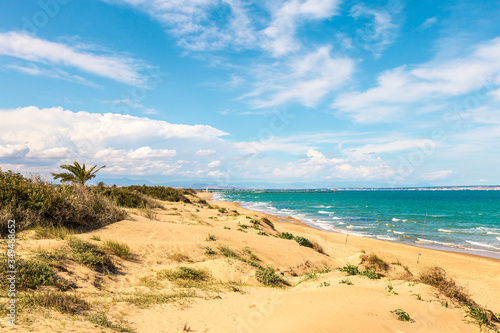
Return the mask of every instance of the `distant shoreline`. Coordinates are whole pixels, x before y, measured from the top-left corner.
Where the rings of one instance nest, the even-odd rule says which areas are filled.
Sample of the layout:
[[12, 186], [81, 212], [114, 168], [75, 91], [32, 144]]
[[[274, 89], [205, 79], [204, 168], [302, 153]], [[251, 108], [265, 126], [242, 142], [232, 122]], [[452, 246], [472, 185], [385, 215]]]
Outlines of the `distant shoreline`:
[[496, 186], [461, 186], [439, 187], [418, 187], [396, 188], [346, 188], [324, 189], [285, 189], [281, 190], [277, 189], [261, 189], [257, 190], [245, 189], [232, 189], [230, 190], [210, 188], [206, 189], [197, 189], [198, 191], [214, 193], [333, 193], [345, 191], [500, 191], [500, 186], [494, 185]]

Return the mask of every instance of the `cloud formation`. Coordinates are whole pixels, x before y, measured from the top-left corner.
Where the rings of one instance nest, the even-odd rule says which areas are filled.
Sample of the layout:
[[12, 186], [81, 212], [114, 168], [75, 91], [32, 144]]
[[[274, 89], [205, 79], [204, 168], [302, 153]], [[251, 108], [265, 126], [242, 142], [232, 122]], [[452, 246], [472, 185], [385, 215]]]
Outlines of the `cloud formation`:
[[[32, 36], [22, 32], [10, 31], [11, 32], [0, 33], [0, 55], [7, 56], [31, 62], [53, 66], [61, 66], [75, 68], [81, 71], [107, 78], [134, 86], [138, 86], [142, 84], [142, 78], [138, 71], [141, 67], [138, 61], [128, 58], [110, 55], [104, 55], [81, 50], [75, 47], [66, 44], [53, 42]], [[38, 75], [42, 74], [59, 76], [64, 75], [67, 79], [73, 77], [69, 74], [58, 73], [53, 71], [49, 72], [32, 67], [31, 68], [19, 66], [17, 69], [27, 72], [32, 75]], [[73, 76], [74, 79], [78, 78]]]

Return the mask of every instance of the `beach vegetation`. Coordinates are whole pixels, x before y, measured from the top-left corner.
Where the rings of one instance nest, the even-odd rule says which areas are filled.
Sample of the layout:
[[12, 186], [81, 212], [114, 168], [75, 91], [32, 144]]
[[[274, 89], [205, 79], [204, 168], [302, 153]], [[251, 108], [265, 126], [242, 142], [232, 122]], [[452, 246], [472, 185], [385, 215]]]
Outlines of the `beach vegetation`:
[[[16, 260], [16, 275], [15, 284], [17, 290], [36, 289], [40, 286], [46, 286], [55, 285], [56, 281], [56, 276], [54, 271], [46, 262], [40, 261], [35, 258], [25, 259], [17, 257]], [[0, 255], [0, 272], [2, 278], [0, 281], [0, 285], [4, 291], [11, 281], [7, 279], [9, 276], [7, 272], [12, 271], [9, 267], [8, 259], [7, 255], [4, 253]]]
[[260, 221], [259, 221], [256, 219], [251, 219], [250, 222], [251, 223], [255, 225], [260, 225]]
[[47, 227], [49, 226], [43, 227], [45, 226], [35, 226], [31, 229], [35, 231], [35, 238], [40, 239], [59, 239], [63, 240], [72, 235], [73, 233], [72, 231], [67, 228], [63, 226]]
[[136, 331], [133, 328], [125, 326], [121, 323], [120, 324], [116, 324], [109, 320], [105, 312], [101, 310], [101, 312], [94, 313], [88, 316], [87, 320], [96, 325], [113, 330], [119, 332], [132, 332]]
[[275, 229], [274, 224], [267, 218], [265, 217], [260, 220], [263, 222], [263, 223], [268, 225], [269, 226], [273, 229]]
[[20, 174], [9, 171], [5, 172], [0, 169], [0, 215], [7, 217], [0, 222], [1, 233], [5, 235], [7, 219], [15, 219], [17, 231], [38, 227], [49, 228], [57, 228], [53, 231], [47, 230], [39, 230], [40, 234], [46, 236], [50, 234], [66, 237], [65, 232], [62, 228], [85, 231], [93, 230], [126, 218], [126, 213], [110, 200], [93, 192], [89, 187], [80, 186], [53, 185], [44, 181], [38, 176], [27, 178]]
[[73, 260], [96, 271], [103, 273], [109, 273], [115, 271], [116, 267], [114, 263], [110, 257], [106, 254], [104, 250], [93, 244], [89, 242], [73, 237], [68, 242]]
[[92, 166], [88, 171], [84, 162], [81, 166], [78, 161], [74, 161], [72, 165], [61, 165], [60, 168], [68, 171], [69, 172], [57, 173], [51, 173], [55, 181], [59, 179], [63, 183], [68, 183], [81, 185], [83, 186], [87, 181], [92, 179], [96, 177], [96, 173], [106, 166], [103, 166], [97, 169], [97, 165]]
[[368, 279], [380, 279], [380, 275], [377, 274], [374, 270], [370, 269], [366, 269], [361, 271], [357, 274], [370, 278]]
[[231, 228], [226, 226], [224, 226], [224, 229], [229, 230], [231, 230]]
[[306, 238], [301, 236], [297, 236], [294, 238], [297, 243], [301, 246], [313, 248], [313, 244]]
[[218, 209], [219, 213], [226, 213], [227, 212], [225, 208], [220, 208]]
[[238, 227], [239, 227], [243, 229], [247, 229], [251, 227], [248, 225], [243, 224], [239, 223], [238, 222]]
[[159, 221], [160, 219], [158, 213], [150, 206], [146, 204], [143, 208], [142, 213], [143, 216], [152, 221], [154, 220]]
[[219, 252], [224, 256], [230, 258], [238, 258], [238, 255], [232, 250], [229, 247], [225, 246], [220, 246], [219, 248]]
[[125, 243], [111, 240], [108, 240], [104, 242], [103, 247], [110, 253], [119, 257], [123, 259], [128, 259], [131, 255], [131, 251], [129, 246]]
[[413, 294], [410, 296], [415, 296], [418, 300], [422, 300], [421, 294]]
[[331, 286], [331, 283], [327, 281], [324, 281], [320, 283], [319, 287], [327, 287]]
[[395, 313], [397, 315], [397, 319], [401, 321], [411, 321], [410, 315], [408, 313], [401, 309], [397, 309], [392, 311], [391, 312], [391, 313]]
[[140, 308], [147, 308], [153, 305], [158, 304], [164, 304], [178, 302], [186, 300], [188, 298], [196, 297], [196, 293], [190, 290], [188, 291], [183, 291], [168, 293], [162, 293], [157, 291], [153, 292], [135, 292], [131, 294], [127, 295], [121, 295], [113, 299], [113, 301], [118, 302], [126, 302], [134, 305]]
[[213, 235], [209, 234], [208, 235], [208, 236], [206, 240], [207, 241], [216, 241], [217, 239], [217, 237]]
[[479, 326], [481, 330], [483, 326], [494, 328], [492, 324], [493, 320], [498, 322], [498, 318], [490, 311], [476, 305], [468, 305], [465, 311], [467, 316], [471, 319], [471, 321]]
[[74, 293], [67, 293], [59, 291], [38, 291], [36, 292], [26, 293], [22, 295], [22, 302], [30, 306], [42, 307], [56, 310], [62, 313], [76, 314], [88, 310], [90, 307], [89, 303], [76, 294]]
[[341, 279], [339, 282], [339, 284], [353, 285], [353, 284], [349, 278], [343, 278], [345, 279]]
[[360, 256], [361, 262], [366, 268], [374, 270], [386, 271], [389, 267], [387, 263], [382, 259], [373, 253], [372, 253], [368, 255], [364, 255]]
[[260, 229], [259, 225], [254, 225], [250, 228], [252, 228], [256, 230], [260, 230]]
[[101, 241], [101, 237], [99, 235], [95, 235], [95, 234], [91, 236], [90, 239], [91, 240], [97, 241]]
[[440, 291], [443, 295], [461, 304], [470, 305], [475, 304], [463, 287], [459, 285], [451, 278], [446, 277], [446, 272], [441, 268], [436, 266], [427, 270], [419, 276], [419, 280], [423, 283], [430, 285], [434, 287]]
[[194, 268], [190, 267], [181, 266], [173, 270], [162, 270], [157, 273], [157, 277], [160, 279], [167, 279], [170, 281], [181, 280], [202, 281], [206, 281], [211, 277], [207, 270]]
[[259, 231], [257, 234], [259, 235], [268, 236], [266, 232], [262, 231]]
[[290, 285], [290, 283], [282, 277], [276, 274], [276, 272], [274, 268], [270, 267], [262, 267], [257, 269], [255, 275], [257, 280], [263, 284], [267, 286], [281, 287], [284, 285]]
[[287, 232], [283, 232], [280, 234], [280, 238], [284, 239], [288, 239], [289, 240], [294, 239], [294, 238], [293, 234]]
[[347, 263], [346, 265], [341, 268], [340, 267], [340, 271], [345, 272], [349, 275], [355, 275], [359, 274], [359, 271], [358, 266]]
[[182, 329], [182, 332], [192, 332], [191, 327], [186, 323], [185, 323]]
[[176, 253], [169, 254], [167, 257], [168, 259], [173, 260], [177, 262], [183, 262], [190, 261], [190, 258], [186, 255], [183, 254], [179, 252], [174, 252]]
[[208, 246], [206, 246], [205, 249], [205, 254], [208, 255], [215, 255], [218, 253], [210, 247]]
[[312, 248], [317, 252], [323, 254], [327, 254], [324, 251], [323, 247], [317, 242], [315, 241], [310, 241], [312, 245]]

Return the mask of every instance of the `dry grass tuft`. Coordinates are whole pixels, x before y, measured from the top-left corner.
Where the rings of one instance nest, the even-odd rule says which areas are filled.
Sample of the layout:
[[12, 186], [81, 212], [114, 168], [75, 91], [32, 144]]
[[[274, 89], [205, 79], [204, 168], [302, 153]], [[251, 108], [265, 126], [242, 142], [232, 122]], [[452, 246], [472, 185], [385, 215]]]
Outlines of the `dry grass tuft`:
[[373, 253], [369, 255], [362, 255], [360, 256], [361, 262], [367, 269], [369, 269], [381, 271], [387, 271], [387, 270], [389, 266], [385, 261]]
[[75, 314], [80, 313], [89, 309], [90, 307], [89, 303], [87, 302], [79, 296], [73, 293], [66, 293], [59, 291], [47, 291], [45, 292], [37, 292], [24, 294], [23, 301], [27, 304], [33, 306], [38, 306], [55, 309], [63, 313]]
[[452, 278], [447, 278], [446, 273], [442, 268], [435, 266], [422, 273], [419, 277], [421, 282], [432, 286], [439, 290], [443, 295], [461, 304], [471, 305], [475, 305], [475, 303], [466, 292], [464, 288], [456, 283]]

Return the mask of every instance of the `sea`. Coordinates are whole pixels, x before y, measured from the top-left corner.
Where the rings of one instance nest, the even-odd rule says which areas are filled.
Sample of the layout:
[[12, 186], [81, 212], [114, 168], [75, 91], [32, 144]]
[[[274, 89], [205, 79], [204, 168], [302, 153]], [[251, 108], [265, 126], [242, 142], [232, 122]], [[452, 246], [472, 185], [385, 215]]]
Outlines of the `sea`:
[[283, 217], [292, 217], [318, 229], [425, 247], [471, 253], [500, 259], [500, 191], [465, 190], [461, 191], [403, 191], [383, 190], [361, 191], [350, 190], [335, 192], [295, 192], [261, 193], [248, 192], [226, 193], [213, 193], [215, 200], [236, 202], [240, 203], [242, 207]]

